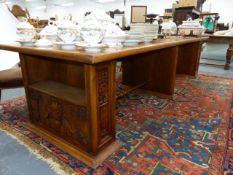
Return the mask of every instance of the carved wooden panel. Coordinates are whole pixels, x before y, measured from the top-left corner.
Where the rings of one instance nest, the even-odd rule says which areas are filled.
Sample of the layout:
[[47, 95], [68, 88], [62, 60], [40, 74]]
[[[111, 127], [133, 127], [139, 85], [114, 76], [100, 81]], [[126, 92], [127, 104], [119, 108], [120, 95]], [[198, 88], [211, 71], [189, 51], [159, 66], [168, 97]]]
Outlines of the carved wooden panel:
[[99, 105], [101, 106], [105, 104], [106, 102], [107, 104], [108, 98], [108, 83], [109, 85], [108, 78], [108, 67], [102, 67], [98, 69], [97, 68], [98, 84], [99, 100]]
[[[101, 66], [97, 68], [97, 86], [99, 96], [98, 99], [99, 108], [98, 112], [98, 116], [100, 124], [100, 138], [103, 140], [110, 132], [111, 127], [110, 124], [111, 124], [109, 116], [110, 116], [110, 113], [108, 105], [109, 97], [109, 85], [110, 87], [109, 80], [109, 68], [106, 66]], [[101, 139], [100, 142], [101, 144]]]
[[31, 112], [31, 116], [32, 116], [34, 117], [30, 117], [30, 121], [33, 123], [35, 123], [40, 122], [41, 118], [40, 117], [39, 108], [38, 109], [39, 105], [39, 100], [41, 99], [41, 95], [38, 93], [32, 90], [30, 90], [28, 95], [30, 98], [30, 102], [28, 104], [30, 105], [29, 108], [31, 107], [32, 110], [29, 112]]
[[33, 89], [29, 89], [29, 94], [31, 101], [30, 105], [33, 110], [33, 114], [31, 116], [31, 122], [55, 134], [69, 142], [75, 145], [80, 147], [86, 151], [90, 151], [88, 146], [90, 138], [89, 134], [89, 130], [88, 115], [87, 108], [83, 106], [74, 105], [70, 103], [49, 95]]

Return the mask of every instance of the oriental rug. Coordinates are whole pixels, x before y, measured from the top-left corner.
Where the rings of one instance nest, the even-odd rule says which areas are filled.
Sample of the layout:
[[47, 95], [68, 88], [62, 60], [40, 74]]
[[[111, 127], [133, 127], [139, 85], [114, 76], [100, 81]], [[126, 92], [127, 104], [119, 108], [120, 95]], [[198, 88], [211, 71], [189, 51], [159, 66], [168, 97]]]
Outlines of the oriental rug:
[[157, 175], [219, 175], [224, 173], [230, 175], [233, 171], [233, 133], [233, 118], [232, 114], [233, 100], [232, 96], [233, 92], [233, 79], [203, 75], [199, 75], [196, 79], [192, 79], [185, 77], [178, 77], [176, 81], [176, 88], [173, 100], [162, 99], [147, 92], [132, 92], [117, 101], [116, 108], [117, 138], [123, 143], [121, 147], [109, 157], [99, 166], [95, 169], [91, 168], [84, 164], [24, 127], [28, 119], [28, 112], [25, 98], [23, 97], [3, 103], [0, 112], [0, 129], [6, 132], [23, 144], [32, 152], [45, 161], [49, 163], [58, 174], [67, 174], [71, 175], [80, 174], [82, 175], [87, 174], [109, 175], [113, 174], [146, 175], [150, 174]]

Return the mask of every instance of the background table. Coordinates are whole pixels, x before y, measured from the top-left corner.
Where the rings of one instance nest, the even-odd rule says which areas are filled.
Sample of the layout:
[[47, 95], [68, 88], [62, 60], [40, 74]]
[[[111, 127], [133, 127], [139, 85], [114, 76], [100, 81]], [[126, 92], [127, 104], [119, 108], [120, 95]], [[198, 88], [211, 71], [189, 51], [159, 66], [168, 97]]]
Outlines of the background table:
[[232, 55], [233, 57], [233, 36], [224, 36], [210, 35], [209, 37], [209, 41], [207, 42], [214, 43], [221, 43], [228, 44], [229, 46], [227, 50], [226, 57], [226, 62], [224, 68], [224, 69], [228, 70], [230, 69], [231, 59]]

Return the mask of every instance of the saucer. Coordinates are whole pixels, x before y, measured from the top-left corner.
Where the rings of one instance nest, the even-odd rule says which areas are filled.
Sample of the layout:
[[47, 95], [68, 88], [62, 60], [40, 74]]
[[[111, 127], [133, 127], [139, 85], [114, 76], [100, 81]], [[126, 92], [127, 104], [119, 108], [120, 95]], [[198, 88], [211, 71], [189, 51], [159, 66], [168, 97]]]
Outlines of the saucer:
[[105, 47], [107, 46], [104, 44], [95, 44], [93, 45], [85, 43], [76, 43], [76, 46], [83, 48], [86, 52], [93, 53], [99, 52]]
[[52, 44], [46, 43], [45, 44], [35, 43], [34, 46], [41, 48], [48, 48], [52, 47]]
[[34, 46], [35, 40], [26, 41], [22, 40], [18, 40], [15, 42], [19, 42], [21, 45], [22, 46]]
[[65, 50], [72, 50], [76, 49], [76, 45], [74, 44], [77, 44], [73, 42], [71, 43], [57, 42], [53, 43], [62, 49]]
[[120, 43], [104, 43], [110, 48], [122, 48], [124, 46]]
[[129, 40], [125, 40], [123, 43], [124, 46], [137, 46], [141, 41], [142, 43], [142, 40], [134, 39], [127, 39]]
[[48, 48], [53, 46], [53, 43], [49, 40], [45, 38], [42, 38], [38, 40], [37, 41], [34, 45], [37, 47], [44, 48]]

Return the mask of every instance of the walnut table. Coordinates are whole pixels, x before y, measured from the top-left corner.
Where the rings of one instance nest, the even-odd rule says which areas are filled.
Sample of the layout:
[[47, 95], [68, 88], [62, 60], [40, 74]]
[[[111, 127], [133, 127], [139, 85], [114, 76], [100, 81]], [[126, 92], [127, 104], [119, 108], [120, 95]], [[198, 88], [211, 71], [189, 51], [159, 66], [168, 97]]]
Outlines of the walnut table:
[[116, 77], [115, 67], [118, 60], [122, 61], [122, 83], [128, 86], [135, 86], [142, 85], [143, 89], [149, 90], [166, 97], [172, 97], [174, 90], [176, 73], [196, 76], [200, 58], [201, 44], [209, 39], [207, 37], [197, 38], [174, 38], [169, 39], [157, 40], [149, 44], [143, 44], [133, 47], [127, 47], [120, 49], [107, 49], [99, 53], [92, 54], [79, 50], [68, 51], [60, 50], [56, 48], [46, 49], [31, 47], [24, 47], [14, 44], [0, 44], [0, 49], [18, 52], [20, 56], [24, 83], [30, 118], [27, 127], [67, 152], [89, 165], [95, 167], [115, 150], [119, 147], [119, 143], [115, 138], [116, 131], [115, 126]]

